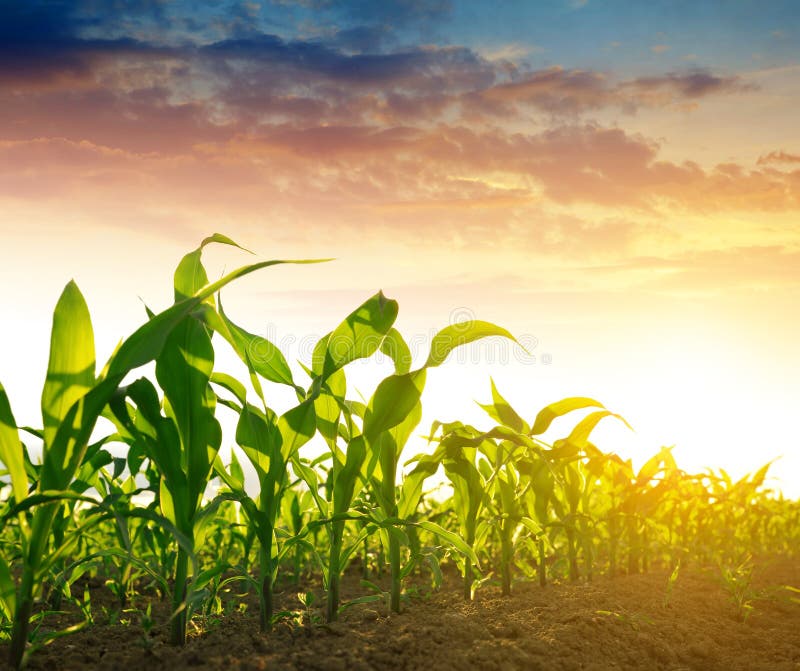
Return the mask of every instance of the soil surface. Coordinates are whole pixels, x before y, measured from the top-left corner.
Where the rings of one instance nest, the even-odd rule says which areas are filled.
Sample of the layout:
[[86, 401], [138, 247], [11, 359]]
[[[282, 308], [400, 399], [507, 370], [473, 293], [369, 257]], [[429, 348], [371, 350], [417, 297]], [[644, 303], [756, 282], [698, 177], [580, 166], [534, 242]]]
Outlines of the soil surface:
[[[60, 638], [33, 654], [28, 667], [33, 670], [157, 670], [161, 669], [358, 671], [398, 669], [455, 670], [587, 670], [644, 669], [723, 671], [800, 671], [800, 605], [782, 585], [800, 586], [800, 560], [775, 560], [757, 563], [750, 590], [753, 608], [745, 620], [720, 579], [718, 570], [682, 569], [667, 598], [668, 571], [544, 587], [518, 582], [511, 597], [502, 598], [499, 588], [487, 585], [478, 590], [473, 603], [465, 603], [456, 577], [450, 577], [438, 592], [419, 586], [405, 602], [402, 614], [388, 615], [383, 602], [354, 604], [343, 612], [339, 623], [319, 624], [324, 597], [318, 583], [304, 587], [317, 594], [312, 609], [301, 605], [296, 587], [283, 587], [278, 595], [279, 608], [291, 612], [267, 636], [259, 633], [257, 603], [250, 597], [244, 610], [231, 606], [225, 615], [209, 616], [191, 634], [189, 643], [182, 650], [168, 645], [167, 604], [155, 600], [152, 605], [153, 627], [142, 626], [144, 601], [128, 612], [116, 613], [107, 588], [98, 580], [87, 583], [92, 596], [95, 625], [74, 634]], [[364, 593], [357, 575], [348, 576], [341, 593], [348, 599]], [[5, 660], [7, 649], [0, 645], [0, 659]]]

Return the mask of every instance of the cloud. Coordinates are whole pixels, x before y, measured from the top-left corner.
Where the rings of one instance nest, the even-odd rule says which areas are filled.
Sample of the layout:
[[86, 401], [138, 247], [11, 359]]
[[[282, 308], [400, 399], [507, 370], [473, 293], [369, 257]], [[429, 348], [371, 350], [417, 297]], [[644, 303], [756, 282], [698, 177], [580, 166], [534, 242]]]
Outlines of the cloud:
[[[413, 249], [423, 245], [518, 255], [572, 264], [591, 264], [611, 282], [617, 274], [626, 283], [650, 282], [653, 267], [660, 273], [651, 288], [667, 291], [721, 286], [713, 279], [735, 286], [767, 286], [796, 282], [795, 257], [754, 253], [760, 261], [742, 261], [742, 277], [736, 279], [737, 258], [680, 252], [705, 234], [681, 220], [693, 222], [734, 211], [741, 220], [745, 211], [800, 211], [800, 180], [791, 173], [723, 165], [711, 170], [659, 161], [659, 146], [648, 139], [595, 125], [567, 126], [530, 134], [440, 126], [435, 128], [346, 126], [298, 128], [285, 124], [259, 128], [258, 134], [240, 135], [186, 148], [180, 152], [138, 151], [60, 138], [0, 141], [0, 204], [8, 216], [24, 204], [43, 221], [60, 222], [65, 210], [84, 225], [156, 231], [163, 227], [227, 226], [300, 244], [327, 239], [336, 230], [337, 244], [364, 244], [389, 239]], [[755, 240], [765, 239], [755, 223], [748, 234]], [[650, 262], [642, 253], [658, 254]]]
[[333, 31], [328, 41], [331, 45], [349, 52], [364, 53], [376, 53], [381, 51], [386, 43], [391, 39], [393, 29], [383, 24], [374, 25], [360, 25], [352, 27], [337, 29]]
[[210, 118], [209, 109], [200, 102], [171, 102], [171, 90], [158, 87], [149, 87], [126, 92], [115, 92], [99, 88], [79, 89], [72, 91], [44, 91], [20, 97], [11, 93], [0, 93], [0, 127], [4, 128], [0, 138], [10, 140], [34, 139], [44, 137], [63, 138], [78, 142], [86, 140], [95, 144], [139, 153], [156, 152], [168, 155], [187, 151], [195, 143], [206, 141], [221, 141], [235, 134], [235, 126], [215, 124]]
[[378, 2], [371, 0], [270, 0], [274, 8], [295, 10], [299, 7], [307, 13], [313, 13], [313, 21], [305, 20], [300, 22], [301, 32], [322, 38], [328, 43], [349, 51], [365, 53], [379, 53], [398, 44], [408, 44], [411, 36], [413, 40], [431, 43], [437, 42], [438, 31], [452, 15], [452, 3], [448, 0], [382, 0]]
[[714, 94], [736, 93], [755, 89], [754, 85], [743, 82], [738, 76], [720, 76], [704, 70], [693, 70], [688, 72], [680, 73], [671, 72], [663, 75], [640, 77], [622, 84], [621, 88], [631, 91], [634, 96], [644, 99], [655, 92], [668, 92], [671, 99], [697, 99]]
[[[308, 0], [305, 7], [351, 18], [300, 40], [260, 31], [257, 10], [238, 2], [229, 24], [209, 30], [193, 42], [147, 40], [151, 23], [163, 17], [172, 36], [183, 26], [171, 2], [122, 2], [119, 18], [96, 3], [38, 3], [13, 12], [2, 30], [18, 34], [0, 45], [0, 81], [10, 85], [0, 87], [0, 160], [11, 168], [1, 171], [0, 195], [7, 199], [68, 199], [73, 205], [120, 204], [146, 218], [152, 202], [187, 219], [214, 216], [278, 221], [305, 231], [314, 226], [387, 227], [416, 237], [446, 227], [451, 239], [569, 253], [608, 253], [664, 232], [663, 221], [687, 213], [795, 211], [800, 208], [800, 172], [791, 170], [797, 157], [782, 151], [763, 155], [756, 166], [730, 163], [711, 167], [662, 159], [660, 143], [613, 124], [588, 121], [593, 112], [666, 108], [750, 90], [738, 77], [697, 69], [620, 80], [613, 72], [555, 67], [534, 69], [518, 62], [514, 50], [493, 58], [463, 46], [410, 46], [386, 49], [386, 23], [406, 8], [434, 24], [450, 11], [449, 3], [336, 3]], [[648, 220], [647, 226], [630, 223], [635, 217]], [[354, 21], [362, 8], [364, 21]]]
[[514, 42], [490, 47], [479, 48], [475, 49], [477, 54], [489, 61], [508, 61], [517, 62], [535, 53], [542, 53], [544, 49], [535, 45], [522, 44]]
[[[324, 27], [316, 38], [290, 39], [260, 30], [265, 12], [248, 3], [235, 2], [221, 25], [218, 8], [205, 8], [193, 18], [186, 5], [155, 0], [121, 0], [112, 6], [90, 1], [45, 3], [38, 0], [18, 8], [1, 9], [0, 74], [1, 118], [13, 128], [5, 137], [17, 138], [51, 134], [80, 139], [109, 144], [114, 115], [127, 149], [149, 151], [146, 139], [162, 123], [171, 146], [219, 140], [221, 136], [249, 132], [263, 124], [285, 123], [329, 125], [472, 123], [504, 123], [525, 119], [532, 109], [552, 115], [579, 115], [608, 107], [633, 112], [639, 107], [667, 106], [743, 89], [736, 79], [699, 70], [617, 82], [609, 73], [556, 67], [534, 70], [516, 61], [522, 54], [516, 46], [492, 58], [464, 46], [414, 46], [387, 50], [385, 38], [392, 26], [441, 21], [451, 13], [450, 3], [395, 0], [384, 2], [307, 0], [304, 8], [337, 16], [345, 23]], [[64, 108], [64, 120], [42, 111]], [[186, 33], [194, 39], [177, 39]]]
[[598, 72], [579, 70], [566, 70], [560, 67], [552, 67], [546, 69], [524, 74], [513, 81], [499, 84], [474, 94], [475, 99], [487, 104], [484, 109], [491, 109], [489, 105], [529, 104], [550, 112], [573, 113], [586, 109], [595, 109], [616, 102], [604, 75]]
[[306, 0], [306, 5], [318, 11], [326, 10], [345, 19], [358, 23], [394, 26], [418, 25], [433, 22], [438, 22], [448, 17], [452, 11], [452, 2], [448, 0], [382, 0], [378, 2], [371, 0]]
[[567, 70], [560, 67], [551, 68], [520, 74], [509, 82], [497, 84], [487, 89], [463, 96], [474, 110], [487, 114], [510, 113], [514, 106], [527, 105], [555, 114], [575, 114], [607, 107], [616, 107], [632, 113], [639, 107], [665, 107], [714, 95], [731, 94], [754, 89], [753, 85], [744, 82], [737, 76], [720, 76], [701, 69], [642, 77], [617, 83], [607, 74], [590, 70]]
[[0, 83], [22, 89], [56, 85], [63, 87], [73, 86], [92, 79], [99, 65], [111, 59], [142, 58], [164, 58], [168, 50], [156, 44], [143, 42], [131, 35], [131, 23], [123, 18], [135, 16], [138, 22], [149, 18], [155, 26], [163, 19], [164, 3], [157, 0], [120, 0], [112, 4], [70, 0], [32, 1], [24, 3], [4, 3], [0, 9]]
[[651, 51], [656, 54], [660, 54], [664, 53], [669, 50], [670, 50], [671, 46], [664, 44], [657, 44], [650, 47]]
[[204, 47], [200, 50], [200, 55], [217, 63], [221, 71], [235, 79], [235, 73], [228, 65], [235, 62], [240, 67], [249, 68], [248, 73], [266, 82], [275, 81], [276, 77], [268, 68], [278, 68], [278, 77], [290, 73], [293, 77], [304, 76], [303, 85], [312, 84], [321, 80], [358, 86], [386, 87], [401, 86], [407, 90], [434, 90], [437, 86], [441, 88], [478, 87], [489, 83], [495, 78], [493, 67], [470, 50], [462, 47], [422, 47], [385, 54], [347, 54], [324, 43], [298, 40], [287, 42], [274, 35], [259, 34], [248, 38], [224, 40]]
[[773, 151], [759, 157], [758, 162], [757, 160], [758, 165], [785, 164], [793, 164], [800, 163], [800, 155], [796, 154], [792, 154], [781, 150], [782, 151]]
[[[186, 162], [190, 170], [181, 179], [180, 191], [190, 190], [195, 173], [225, 171], [215, 190], [221, 202], [229, 202], [224, 184], [229, 183], [231, 192], [280, 183], [286, 197], [314, 198], [396, 210], [404, 203], [439, 209], [441, 204], [504, 208], [510, 217], [515, 207], [544, 201], [560, 206], [587, 204], [605, 208], [630, 208], [652, 215], [665, 209], [702, 213], [733, 211], [775, 211], [800, 209], [800, 171], [783, 171], [767, 165], [754, 169], [728, 163], [707, 170], [690, 162], [680, 164], [659, 159], [659, 145], [644, 137], [593, 124], [562, 125], [533, 134], [439, 123], [433, 126], [343, 124], [298, 126], [294, 123], [244, 125], [238, 122], [212, 125], [200, 104], [168, 105], [166, 92], [155, 90], [126, 101], [95, 92], [59, 102], [60, 115], [29, 117], [40, 136], [7, 123], [20, 112], [0, 105], [0, 124], [13, 142], [43, 142], [42, 129], [57, 142], [84, 143], [124, 152], [142, 163], [143, 172], [153, 167], [153, 157]], [[40, 147], [33, 155], [44, 169], [49, 164]], [[8, 159], [8, 165], [19, 166], [19, 157]], [[117, 114], [123, 102], [128, 117]], [[244, 202], [258, 202], [255, 194]]]

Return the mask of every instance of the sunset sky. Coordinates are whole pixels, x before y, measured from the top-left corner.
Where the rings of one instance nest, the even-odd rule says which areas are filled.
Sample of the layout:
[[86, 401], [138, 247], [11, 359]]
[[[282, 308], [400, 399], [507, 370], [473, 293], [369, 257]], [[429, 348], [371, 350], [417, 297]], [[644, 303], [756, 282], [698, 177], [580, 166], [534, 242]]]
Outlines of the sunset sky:
[[[155, 0], [0, 0], [0, 373], [20, 424], [36, 425], [53, 307], [65, 282], [75, 277], [93, 311], [100, 360], [144, 319], [143, 303], [161, 309], [171, 301], [171, 275], [177, 260], [207, 235], [219, 230], [263, 258], [337, 258], [324, 266], [268, 268], [224, 290], [226, 310], [234, 320], [280, 344], [290, 359], [308, 360], [308, 346], [379, 288], [400, 302], [398, 325], [422, 362], [433, 330], [470, 316], [500, 323], [518, 336], [531, 355], [499, 343], [475, 347], [429, 375], [423, 427], [434, 419], [462, 419], [488, 426], [475, 402], [489, 400], [489, 376], [529, 420], [542, 405], [568, 395], [592, 395], [626, 417], [636, 433], [610, 423], [597, 433], [598, 446], [641, 460], [669, 444], [683, 468], [724, 467], [737, 477], [780, 455], [773, 472], [786, 494], [800, 495], [800, 153], [800, 14], [796, 0], [662, 1], [573, 0], [485, 2], [461, 0], [277, 0], [192, 3]], [[235, 250], [209, 248], [206, 260], [213, 276], [253, 259]], [[366, 397], [388, 366], [386, 362], [354, 367], [353, 381]], [[238, 373], [233, 357], [220, 350], [219, 367]], [[285, 410], [286, 395], [274, 389], [275, 406]]]

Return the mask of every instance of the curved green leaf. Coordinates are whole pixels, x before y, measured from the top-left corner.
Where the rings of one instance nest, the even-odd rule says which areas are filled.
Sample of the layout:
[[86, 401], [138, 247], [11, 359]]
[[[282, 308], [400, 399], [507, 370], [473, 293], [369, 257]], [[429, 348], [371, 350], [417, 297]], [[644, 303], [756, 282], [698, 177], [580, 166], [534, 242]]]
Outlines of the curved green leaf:
[[446, 530], [438, 524], [427, 520], [412, 523], [412, 525], [426, 530], [447, 542], [459, 552], [467, 557], [472, 561], [474, 566], [478, 566], [480, 562], [477, 556], [473, 550], [461, 537], [454, 533]]
[[248, 369], [257, 373], [267, 380], [296, 388], [289, 366], [281, 350], [269, 340], [261, 336], [252, 334], [232, 322], [224, 312], [220, 297], [218, 311], [222, 324], [212, 323], [213, 327], [230, 343], [243, 362], [247, 365]]
[[364, 419], [364, 436], [369, 443], [376, 441], [381, 432], [388, 430], [403, 422], [419, 401], [426, 382], [426, 372], [424, 368], [407, 374], [389, 376], [380, 383], [369, 402]]
[[480, 407], [496, 421], [503, 425], [508, 427], [519, 433], [528, 433], [530, 429], [528, 425], [499, 392], [492, 378], [491, 380], [492, 404], [479, 404]]
[[538, 413], [529, 435], [539, 435], [547, 431], [553, 421], [557, 418], [574, 410], [592, 407], [604, 408], [603, 404], [593, 399], [586, 397], [569, 397], [548, 405]]
[[246, 405], [247, 401], [246, 399], [247, 395], [246, 389], [244, 385], [231, 375], [219, 372], [213, 372], [210, 379], [211, 382], [224, 388], [234, 395], [239, 402], [241, 406]]
[[330, 335], [325, 344], [325, 352], [321, 372], [316, 361], [314, 372], [321, 375], [323, 380], [352, 361], [371, 356], [380, 347], [384, 337], [394, 324], [398, 311], [398, 305], [396, 301], [386, 298], [382, 292], [378, 292], [347, 317]]
[[270, 260], [241, 267], [229, 273], [222, 278], [198, 290], [192, 297], [181, 300], [162, 312], [156, 315], [125, 340], [116, 352], [108, 368], [108, 377], [124, 376], [128, 372], [155, 359], [163, 347], [167, 337], [174, 326], [206, 300], [232, 281], [245, 276], [260, 269], [282, 264], [309, 264], [325, 262], [331, 259], [319, 259], [315, 260]]
[[409, 372], [412, 361], [410, 349], [400, 333], [395, 328], [391, 328], [386, 335], [381, 344], [381, 352], [391, 358], [395, 365], [395, 373], [401, 375]]
[[299, 448], [313, 438], [316, 431], [316, 419], [315, 404], [313, 399], [307, 399], [282, 415], [278, 421], [278, 428], [283, 438], [282, 452], [284, 460], [289, 461]]
[[432, 340], [429, 355], [424, 367], [435, 367], [444, 362], [452, 350], [460, 346], [485, 337], [494, 336], [501, 336], [516, 342], [515, 338], [505, 329], [489, 322], [478, 320], [454, 323], [439, 331]]

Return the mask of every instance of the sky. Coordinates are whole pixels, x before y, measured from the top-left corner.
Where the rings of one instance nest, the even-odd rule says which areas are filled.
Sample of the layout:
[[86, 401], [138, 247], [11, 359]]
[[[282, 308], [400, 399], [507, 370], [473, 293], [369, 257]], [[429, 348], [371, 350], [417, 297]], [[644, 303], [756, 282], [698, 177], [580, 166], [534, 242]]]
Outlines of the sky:
[[[736, 478], [775, 458], [770, 486], [800, 497], [800, 445], [795, 422], [800, 394], [800, 125], [800, 13], [794, 0], [480, 2], [473, 0], [285, 0], [190, 2], [154, 0], [0, 0], [0, 375], [20, 424], [37, 425], [52, 309], [65, 282], [76, 279], [92, 311], [100, 362], [144, 320], [144, 303], [158, 310], [171, 302], [171, 275], [179, 258], [213, 232], [226, 234], [262, 258], [336, 258], [318, 266], [277, 267], [246, 278], [224, 291], [226, 311], [236, 322], [278, 343], [292, 362], [309, 360], [309, 346], [378, 289], [401, 303], [398, 323], [420, 364], [435, 330], [465, 318], [492, 320], [513, 332], [528, 351], [495, 341], [469, 348], [429, 375], [420, 434], [434, 418], [491, 426], [476, 404], [490, 399], [490, 377], [526, 419], [562, 396], [593, 396], [627, 419], [634, 431], [611, 419], [594, 434], [598, 446], [641, 462], [667, 444], [686, 471], [723, 467]], [[390, 365], [380, 361], [353, 366], [351, 388], [367, 397]], [[205, 257], [212, 277], [253, 259], [239, 250], [209, 248]], [[219, 347], [218, 368], [242, 374], [232, 354]], [[285, 391], [269, 388], [276, 410], [289, 407]], [[563, 436], [571, 426], [567, 419], [553, 428]]]

